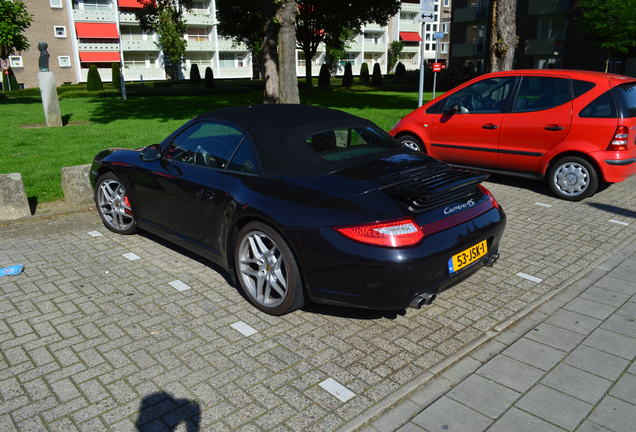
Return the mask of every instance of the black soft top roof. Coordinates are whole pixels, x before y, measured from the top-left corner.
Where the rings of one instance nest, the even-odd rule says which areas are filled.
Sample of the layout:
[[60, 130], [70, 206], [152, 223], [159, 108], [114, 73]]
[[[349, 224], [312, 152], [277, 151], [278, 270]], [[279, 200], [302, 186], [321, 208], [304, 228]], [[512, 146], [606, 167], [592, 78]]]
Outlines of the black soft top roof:
[[197, 120], [220, 120], [233, 124], [246, 131], [250, 136], [258, 153], [264, 174], [279, 176], [293, 176], [320, 175], [334, 170], [334, 162], [322, 159], [306, 142], [307, 137], [319, 132], [337, 128], [361, 126], [369, 126], [379, 129], [372, 122], [341, 111], [307, 105], [293, 104], [272, 104], [268, 105], [241, 106], [224, 108], [205, 113], [199, 116]]

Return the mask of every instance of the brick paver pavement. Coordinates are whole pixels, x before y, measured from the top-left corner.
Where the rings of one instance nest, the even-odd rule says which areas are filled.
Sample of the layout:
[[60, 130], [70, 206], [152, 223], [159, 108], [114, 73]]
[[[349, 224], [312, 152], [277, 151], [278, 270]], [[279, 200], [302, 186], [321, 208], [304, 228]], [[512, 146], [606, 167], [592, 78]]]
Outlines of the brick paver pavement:
[[585, 278], [568, 288], [482, 348], [478, 349], [359, 430], [369, 432], [432, 432], [453, 431], [532, 432], [595, 431], [632, 432], [636, 430], [636, 240]]
[[[281, 317], [266, 316], [251, 307], [217, 270], [207, 262], [145, 235], [117, 236], [104, 229], [94, 215], [80, 214], [56, 219], [0, 227], [0, 266], [25, 263], [25, 272], [21, 276], [0, 278], [0, 431], [65, 431], [134, 430], [136, 421], [142, 430], [185, 430], [184, 421], [202, 430], [315, 431], [355, 428], [402, 398], [474, 347], [499, 334], [527, 310], [582, 275], [635, 235], [636, 177], [578, 204], [556, 200], [537, 185], [502, 179], [487, 184], [506, 210], [510, 221], [501, 247], [502, 258], [494, 268], [487, 268], [438, 296], [433, 306], [401, 313], [380, 313], [316, 306]], [[336, 397], [325, 389], [328, 378], [345, 387]], [[605, 308], [595, 308], [585, 300], [577, 307], [602, 313]], [[517, 390], [502, 393], [500, 404], [508, 401]], [[88, 232], [96, 231], [102, 235], [93, 238]]]

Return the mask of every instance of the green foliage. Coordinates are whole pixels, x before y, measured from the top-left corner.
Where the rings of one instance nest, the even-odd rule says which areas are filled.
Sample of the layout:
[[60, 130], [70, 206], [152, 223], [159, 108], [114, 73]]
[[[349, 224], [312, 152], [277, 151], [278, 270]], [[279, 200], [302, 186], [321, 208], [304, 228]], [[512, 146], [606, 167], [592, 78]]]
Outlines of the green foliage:
[[350, 87], [353, 83], [353, 78], [352, 67], [351, 63], [347, 61], [345, 65], [344, 73], [343, 78], [342, 85], [345, 87]]
[[87, 90], [94, 91], [103, 90], [103, 84], [96, 65], [90, 65], [87, 77]]
[[365, 61], [361, 66], [360, 70], [359, 81], [360, 83], [365, 84], [369, 83], [370, 79], [369, 73], [369, 69], [368, 65]]
[[406, 69], [403, 63], [399, 62], [398, 63], [395, 70], [395, 80], [397, 81], [401, 81], [405, 75], [406, 73]]
[[212, 88], [215, 86], [214, 81], [214, 76], [213, 71], [211, 67], [207, 67], [205, 71], [204, 84], [205, 87]]
[[27, 10], [25, 4], [20, 0], [0, 0], [0, 58], [7, 59], [9, 55], [13, 54], [17, 51], [26, 51], [29, 47], [29, 43], [23, 32], [31, 25], [32, 17]]
[[330, 85], [330, 74], [329, 67], [326, 63], [321, 66], [319, 75], [319, 79], [318, 81], [319, 87], [329, 87]]
[[597, 40], [601, 48], [608, 51], [608, 57], [613, 53], [627, 54], [631, 48], [636, 47], [636, 0], [579, 0], [577, 6], [581, 12], [580, 21], [585, 32], [596, 40]]
[[388, 67], [390, 72], [399, 60], [399, 57], [404, 47], [403, 42], [399, 41], [392, 41], [389, 47], [388, 55], [389, 57]]
[[7, 101], [8, 99], [7, 95], [3, 93], [0, 93], [0, 103]]
[[374, 65], [373, 72], [371, 80], [371, 85], [377, 87], [383, 86], [382, 85], [382, 75], [381, 68], [379, 63], [375, 63]]
[[111, 67], [112, 71], [112, 79], [111, 83], [113, 88], [119, 90], [121, 90], [121, 75], [120, 64], [118, 63], [112, 63]]
[[190, 70], [190, 77], [189, 77], [191, 85], [198, 86], [201, 84], [201, 78], [198, 66], [197, 64], [192, 64]]

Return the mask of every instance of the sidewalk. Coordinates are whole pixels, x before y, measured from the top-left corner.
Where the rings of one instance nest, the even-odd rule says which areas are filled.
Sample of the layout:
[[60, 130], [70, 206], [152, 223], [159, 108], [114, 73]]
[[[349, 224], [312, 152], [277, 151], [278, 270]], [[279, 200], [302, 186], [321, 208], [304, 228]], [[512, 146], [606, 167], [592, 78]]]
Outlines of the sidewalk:
[[632, 242], [576, 283], [556, 296], [511, 328], [467, 356], [359, 430], [366, 432], [421, 432], [500, 431], [504, 432], [597, 431], [636, 432], [636, 313], [636, 242]]

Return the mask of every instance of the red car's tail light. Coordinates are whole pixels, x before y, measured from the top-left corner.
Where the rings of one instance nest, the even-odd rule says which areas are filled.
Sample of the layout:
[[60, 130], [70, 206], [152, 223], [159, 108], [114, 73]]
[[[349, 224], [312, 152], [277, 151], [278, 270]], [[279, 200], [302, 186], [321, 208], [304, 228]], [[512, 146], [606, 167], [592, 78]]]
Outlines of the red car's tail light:
[[420, 226], [411, 219], [407, 218], [401, 220], [368, 224], [364, 225], [333, 228], [338, 232], [349, 238], [359, 242], [380, 246], [391, 247], [403, 247], [412, 246], [418, 243], [424, 238], [424, 234]]
[[625, 151], [627, 150], [629, 130], [627, 126], [618, 126], [612, 139], [607, 149], [609, 151]]
[[499, 205], [494, 196], [489, 190], [482, 185], [481, 184], [477, 186], [479, 190], [486, 195], [487, 195], [494, 208], [499, 208]]

